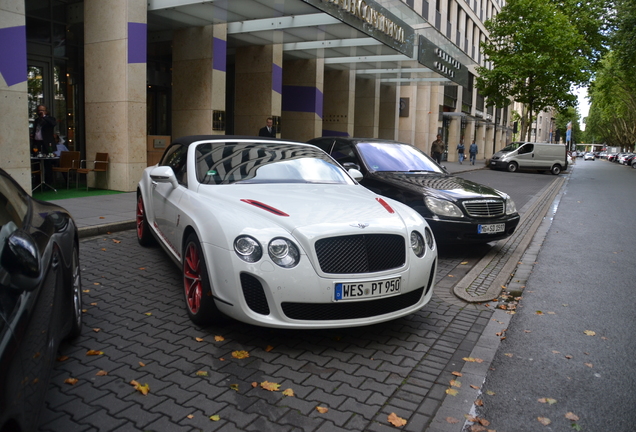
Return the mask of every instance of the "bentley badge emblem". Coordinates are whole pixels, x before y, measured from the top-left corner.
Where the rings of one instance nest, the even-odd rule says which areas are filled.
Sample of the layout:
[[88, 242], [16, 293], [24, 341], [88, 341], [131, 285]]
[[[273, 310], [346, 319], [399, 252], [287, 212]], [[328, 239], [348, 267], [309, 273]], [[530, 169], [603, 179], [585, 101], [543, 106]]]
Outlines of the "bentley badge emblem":
[[369, 223], [365, 223], [355, 222], [357, 223], [353, 223], [349, 225], [353, 227], [359, 227], [357, 228], [363, 229], [369, 226]]

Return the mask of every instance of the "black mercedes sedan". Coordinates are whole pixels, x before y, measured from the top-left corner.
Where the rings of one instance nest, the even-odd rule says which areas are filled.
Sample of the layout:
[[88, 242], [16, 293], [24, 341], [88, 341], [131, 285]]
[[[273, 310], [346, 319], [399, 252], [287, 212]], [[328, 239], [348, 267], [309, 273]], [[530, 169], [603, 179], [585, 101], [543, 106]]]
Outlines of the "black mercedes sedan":
[[493, 188], [451, 175], [430, 157], [414, 146], [394, 141], [375, 139], [339, 137], [322, 137], [308, 141], [325, 151], [346, 168], [359, 170], [362, 174], [361, 184], [377, 193], [405, 203], [416, 210], [426, 219], [432, 230], [438, 243], [484, 243], [508, 237], [515, 231], [520, 219], [513, 201], [508, 195]]
[[78, 336], [81, 330], [82, 317], [78, 230], [71, 216], [61, 207], [32, 199], [4, 170], [0, 169], [0, 431], [29, 431], [37, 429], [39, 413], [42, 407], [59, 345], [64, 338]]

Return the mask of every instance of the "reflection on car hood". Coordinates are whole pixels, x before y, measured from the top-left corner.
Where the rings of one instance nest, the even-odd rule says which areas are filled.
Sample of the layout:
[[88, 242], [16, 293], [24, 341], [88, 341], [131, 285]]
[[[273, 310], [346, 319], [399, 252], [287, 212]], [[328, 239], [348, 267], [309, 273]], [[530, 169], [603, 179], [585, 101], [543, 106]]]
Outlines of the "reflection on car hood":
[[458, 177], [446, 174], [428, 173], [379, 172], [369, 174], [369, 177], [415, 193], [423, 193], [427, 195], [443, 196], [454, 200], [467, 199], [501, 198], [501, 195], [494, 189], [488, 186], [480, 184]]
[[[360, 229], [357, 224], [369, 224], [365, 231], [387, 232], [404, 230], [404, 222], [396, 207], [401, 205], [383, 197], [395, 212], [391, 213], [375, 198], [381, 198], [361, 186], [312, 184], [260, 184], [258, 185], [233, 185], [225, 187], [206, 186], [202, 192], [227, 202], [227, 210], [233, 207], [237, 210], [233, 212], [235, 218], [239, 218], [243, 215], [250, 215], [250, 226], [257, 224], [255, 217], [262, 221], [266, 219], [284, 228], [290, 232], [302, 227], [312, 227], [308, 230], [318, 233], [333, 232], [348, 232]], [[275, 210], [284, 214], [276, 214]]]

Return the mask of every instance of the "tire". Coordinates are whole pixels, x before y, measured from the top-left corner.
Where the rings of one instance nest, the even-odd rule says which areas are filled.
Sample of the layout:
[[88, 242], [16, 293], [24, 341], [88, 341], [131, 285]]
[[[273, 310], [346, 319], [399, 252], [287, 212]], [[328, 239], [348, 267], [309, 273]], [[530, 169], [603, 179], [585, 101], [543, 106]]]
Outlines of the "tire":
[[137, 238], [140, 245], [144, 246], [148, 246], [154, 244], [154, 239], [151, 232], [146, 216], [145, 208], [142, 195], [138, 190], [137, 196], [136, 215], [136, 224]]
[[507, 170], [510, 172], [514, 172], [518, 171], [518, 164], [515, 162], [510, 162], [507, 166]]
[[561, 166], [557, 164], [555, 164], [550, 170], [550, 172], [554, 175], [559, 175], [561, 172]]
[[72, 339], [77, 337], [81, 334], [82, 324], [82, 294], [81, 279], [79, 257], [79, 246], [74, 245], [72, 256], [71, 269], [72, 295], [72, 321], [71, 328], [67, 336], [68, 339]]
[[201, 246], [196, 234], [190, 234], [187, 239], [184, 247], [182, 268], [183, 278], [184, 297], [187, 312], [192, 322], [199, 325], [205, 325], [217, 322], [220, 318], [221, 314], [218, 310], [212, 295], [206, 263], [203, 254]]

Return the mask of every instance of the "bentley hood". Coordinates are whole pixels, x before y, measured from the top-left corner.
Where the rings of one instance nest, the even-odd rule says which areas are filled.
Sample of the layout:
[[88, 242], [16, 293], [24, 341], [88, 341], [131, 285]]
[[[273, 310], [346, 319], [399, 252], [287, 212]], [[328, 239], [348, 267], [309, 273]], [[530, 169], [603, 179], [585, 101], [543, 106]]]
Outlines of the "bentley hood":
[[258, 230], [265, 229], [273, 223], [290, 232], [299, 230], [309, 237], [326, 232], [347, 234], [364, 228], [366, 232], [399, 232], [404, 234], [406, 224], [411, 223], [417, 225], [423, 222], [415, 212], [399, 203], [384, 197], [379, 196], [361, 186], [344, 185], [340, 187], [332, 185], [310, 184], [290, 184], [284, 188], [272, 188], [269, 184], [251, 185], [237, 185], [223, 186], [206, 186], [200, 193], [208, 195], [227, 209], [232, 208], [232, 223]]

